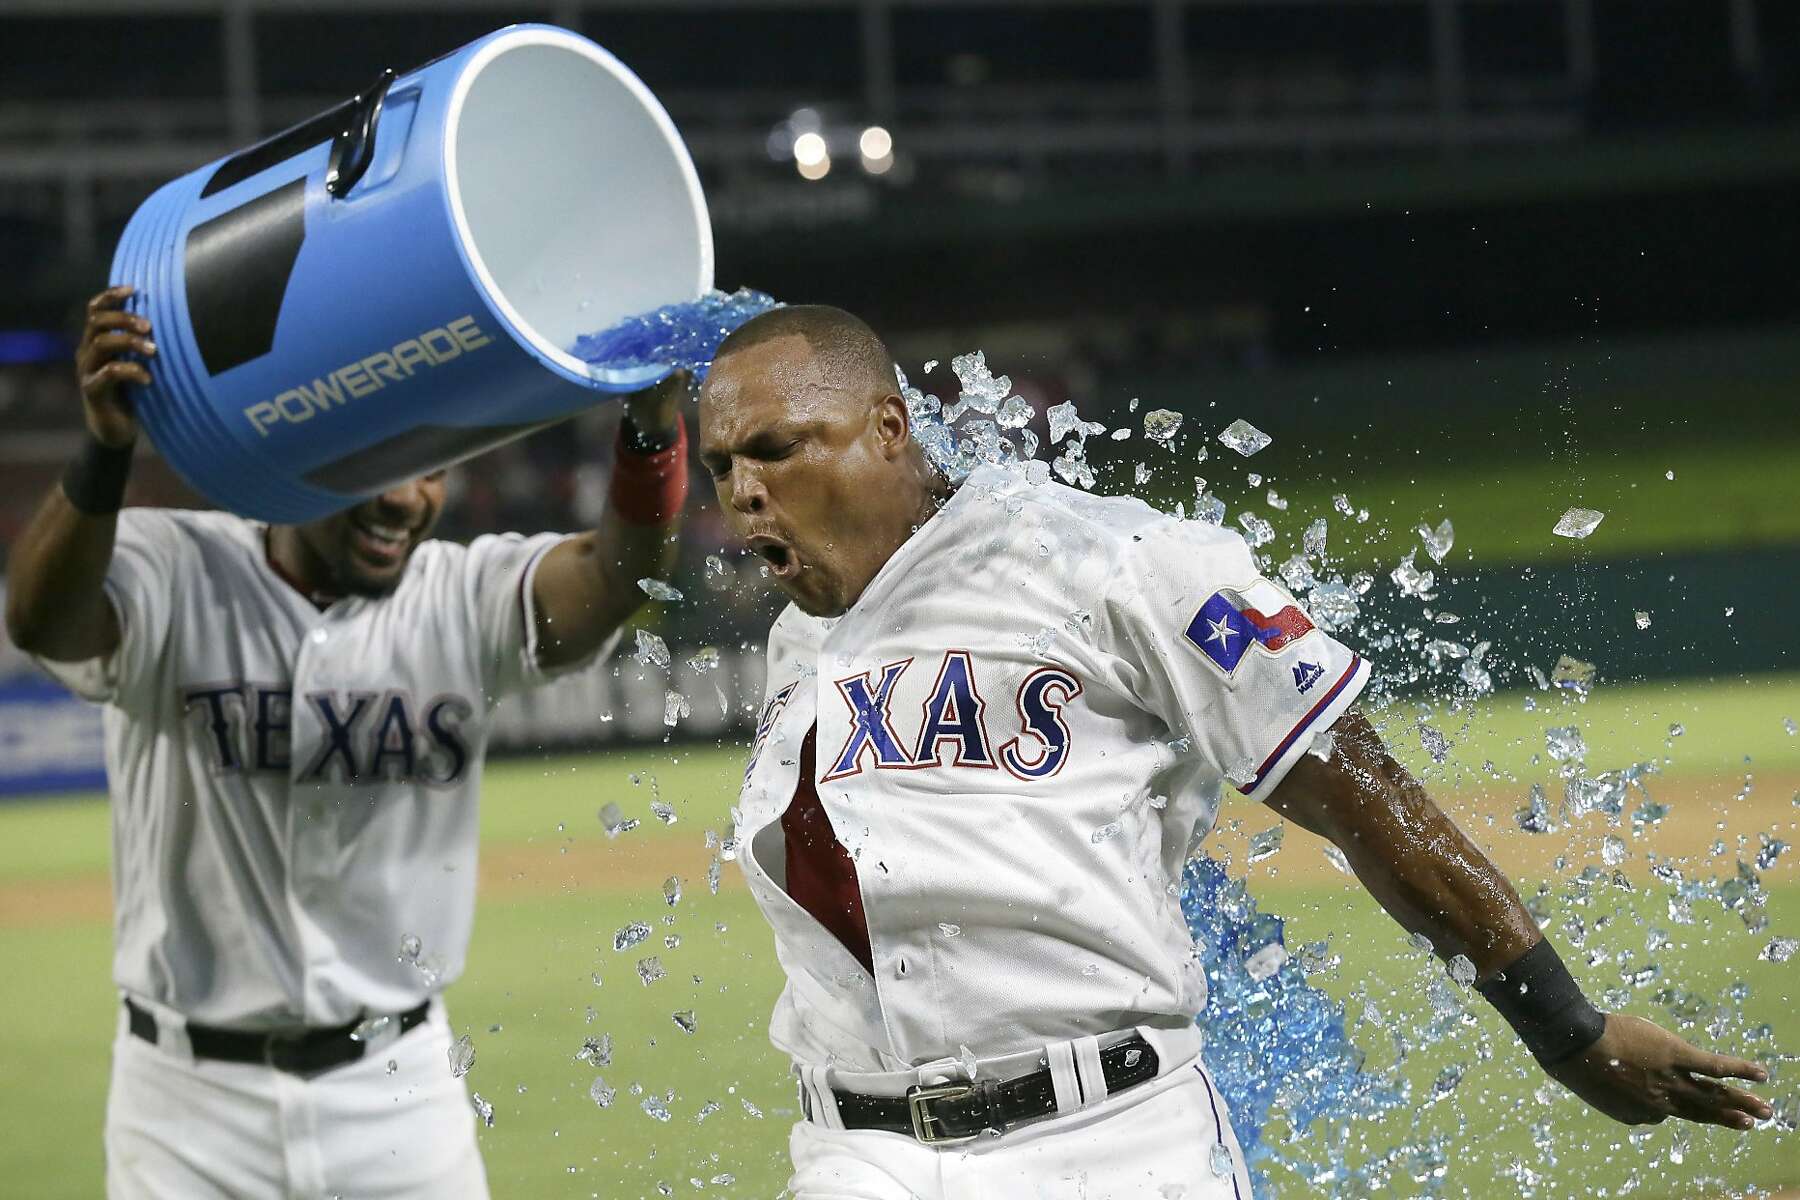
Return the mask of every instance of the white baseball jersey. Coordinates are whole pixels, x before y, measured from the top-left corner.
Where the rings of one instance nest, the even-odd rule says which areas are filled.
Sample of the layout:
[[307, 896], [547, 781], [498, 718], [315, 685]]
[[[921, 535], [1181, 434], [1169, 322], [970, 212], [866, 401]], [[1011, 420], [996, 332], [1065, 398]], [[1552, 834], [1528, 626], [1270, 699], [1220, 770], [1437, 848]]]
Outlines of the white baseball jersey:
[[[105, 587], [123, 628], [120, 646], [104, 660], [44, 666], [81, 695], [108, 704], [104, 717], [114, 840], [115, 982], [127, 994], [203, 1023], [247, 1029], [334, 1025], [412, 1007], [460, 975], [470, 934], [476, 885], [477, 792], [491, 710], [498, 698], [539, 678], [530, 583], [535, 566], [560, 535], [481, 537], [468, 546], [430, 540], [418, 546], [391, 596], [340, 599], [322, 611], [270, 567], [264, 526], [223, 513], [133, 508], [122, 513]], [[408, 938], [418, 938], [417, 963], [401, 950]]]
[[[822, 621], [789, 607], [770, 632], [766, 700], [736, 814], [741, 869], [772, 928], [788, 982], [772, 1017], [771, 1039], [803, 1066], [886, 1072], [968, 1051], [982, 1058], [1133, 1026], [1186, 1027], [1205, 1005], [1204, 970], [1178, 906], [1179, 875], [1195, 834], [1211, 830], [1224, 780], [1260, 800], [1361, 691], [1369, 669], [1358, 656], [1314, 626], [1284, 590], [1263, 578], [1236, 533], [1163, 515], [1134, 498], [1099, 498], [1052, 483], [1032, 486], [1017, 469], [982, 468], [885, 564], [847, 615]], [[794, 795], [803, 739], [816, 721], [816, 791], [838, 839], [854, 857], [869, 932], [873, 973], [786, 893], [782, 813]]]

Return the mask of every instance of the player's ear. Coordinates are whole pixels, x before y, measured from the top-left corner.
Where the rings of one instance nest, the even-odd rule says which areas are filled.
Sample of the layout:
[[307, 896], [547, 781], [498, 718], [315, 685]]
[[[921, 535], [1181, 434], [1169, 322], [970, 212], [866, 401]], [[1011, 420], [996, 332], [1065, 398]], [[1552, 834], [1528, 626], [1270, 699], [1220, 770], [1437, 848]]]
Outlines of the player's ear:
[[904, 454], [910, 442], [910, 417], [904, 399], [897, 394], [889, 394], [877, 402], [873, 416], [878, 447], [885, 460], [894, 461]]

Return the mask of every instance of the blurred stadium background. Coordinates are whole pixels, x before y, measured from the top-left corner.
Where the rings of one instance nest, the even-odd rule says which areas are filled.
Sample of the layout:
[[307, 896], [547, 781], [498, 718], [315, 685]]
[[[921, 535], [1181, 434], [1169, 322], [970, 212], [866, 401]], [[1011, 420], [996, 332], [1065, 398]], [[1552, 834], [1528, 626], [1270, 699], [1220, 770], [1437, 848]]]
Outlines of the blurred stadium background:
[[[1363, 617], [1397, 684], [1463, 732], [1449, 764], [1426, 761], [1468, 822], [1505, 840], [1531, 778], [1548, 713], [1521, 719], [1518, 692], [1565, 653], [1595, 664], [1616, 728], [1609, 765], [1672, 754], [1668, 723], [1710, 728], [1670, 770], [1694, 828], [1673, 838], [1715, 874], [1793, 829], [1800, 756], [1782, 718], [1798, 715], [1800, 543], [1800, 4], [1773, 0], [631, 0], [504, 6], [449, 0], [0, 0], [0, 557], [79, 439], [79, 404], [68, 359], [82, 301], [105, 283], [113, 243], [134, 207], [160, 182], [330, 106], [390, 66], [405, 69], [507, 22], [544, 19], [588, 34], [635, 69], [670, 109], [697, 159], [715, 221], [719, 284], [852, 308], [887, 335], [914, 381], [943, 395], [950, 357], [979, 347], [1039, 410], [1073, 398], [1088, 419], [1133, 428], [1152, 407], [1185, 414], [1173, 454], [1136, 438], [1090, 447], [1102, 488], [1192, 507], [1197, 485], [1272, 522], [1285, 549], [1315, 515], [1332, 517], [1335, 566], [1373, 577]], [[694, 985], [706, 1037], [640, 1071], [645, 1087], [680, 1092], [675, 1125], [654, 1126], [626, 1099], [598, 1125], [572, 1057], [594, 1004], [621, 1045], [683, 1037], [666, 1015], [678, 1003], [616, 970], [592, 993], [593, 948], [677, 868], [702, 893], [701, 828], [725, 829], [734, 755], [770, 603], [723, 533], [698, 472], [678, 604], [642, 616], [675, 652], [669, 677], [626, 659], [508, 709], [501, 742], [519, 760], [494, 769], [486, 904], [469, 979], [452, 996], [471, 1026], [507, 1025], [482, 1051], [510, 1072], [488, 1147], [498, 1195], [639, 1195], [667, 1187], [766, 1196], [779, 1185], [780, 1121], [759, 1123], [725, 1091], [786, 1103], [760, 1033], [773, 980], [755, 916], [729, 883], [680, 951], [732, 981]], [[43, 1033], [0, 1048], [14, 1107], [0, 1173], [31, 1196], [95, 1194], [107, 1024], [105, 850], [97, 717], [43, 682], [0, 637], [0, 802], [0, 912], [0, 1004]], [[1394, 1186], [1477, 1196], [1632, 1186], [1644, 1195], [1711, 1195], [1800, 1183], [1793, 1135], [1743, 1155], [1707, 1133], [1629, 1142], [1558, 1108], [1501, 1118], [1536, 1086], [1494, 1069], [1438, 1147], [1396, 1158]], [[444, 532], [583, 527], [604, 497], [612, 413], [602, 411], [459, 467]], [[1686, 960], [1716, 995], [1741, 972], [1791, 1051], [1795, 971], [1755, 958], [1770, 932], [1797, 932], [1792, 857], [1754, 863], [1773, 930], [1691, 931]], [[1428, 652], [1388, 574], [1446, 516], [1457, 541], [1437, 571], [1438, 606], [1464, 616], [1443, 638], [1494, 641], [1496, 700], [1458, 709], [1454, 651]], [[1307, 936], [1340, 933], [1354, 964], [1404, 946], [1337, 884], [1300, 866], [1257, 886], [1277, 911], [1322, 908]], [[693, 822], [608, 842], [592, 814], [608, 798], [643, 816], [652, 772]], [[1213, 435], [1241, 416], [1275, 437], [1255, 460], [1223, 462]], [[152, 458], [136, 472], [136, 503], [199, 503]], [[1513, 850], [1518, 867], [1552, 883], [1598, 856]], [[1551, 536], [1556, 516], [1576, 503], [1608, 514], [1585, 542]], [[1349, 968], [1327, 985], [1348, 999], [1378, 986]], [[665, 687], [693, 701], [672, 732], [663, 724]], [[1546, 1148], [1535, 1123], [1554, 1116], [1576, 1132]], [[722, 650], [716, 676], [683, 664], [705, 646]], [[1456, 1161], [1498, 1121], [1482, 1167]], [[707, 1097], [729, 1106], [703, 1128], [688, 1122]], [[1403, 992], [1418, 980], [1390, 962], [1377, 975]], [[1493, 1179], [1522, 1155], [1543, 1177]], [[1423, 1089], [1453, 1055], [1421, 1055]], [[1665, 1021], [1683, 999], [1638, 997]]]

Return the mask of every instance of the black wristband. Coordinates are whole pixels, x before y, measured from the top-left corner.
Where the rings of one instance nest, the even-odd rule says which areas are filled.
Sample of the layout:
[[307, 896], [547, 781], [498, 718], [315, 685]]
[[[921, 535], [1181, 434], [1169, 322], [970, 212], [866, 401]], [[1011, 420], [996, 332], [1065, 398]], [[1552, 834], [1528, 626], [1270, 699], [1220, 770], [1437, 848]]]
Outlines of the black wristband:
[[83, 448], [68, 465], [62, 477], [61, 486], [66, 497], [77, 510], [87, 515], [102, 516], [117, 513], [122, 507], [133, 454], [133, 446], [107, 447], [89, 434], [84, 440]]
[[1476, 988], [1506, 1020], [1540, 1064], [1548, 1067], [1584, 1051], [1603, 1035], [1606, 1017], [1589, 1003], [1550, 942], [1546, 938]]
[[640, 430], [627, 411], [622, 417], [619, 432], [620, 446], [628, 453], [639, 456], [646, 456], [663, 452], [676, 444], [680, 433], [679, 423], [667, 431], [652, 434]]

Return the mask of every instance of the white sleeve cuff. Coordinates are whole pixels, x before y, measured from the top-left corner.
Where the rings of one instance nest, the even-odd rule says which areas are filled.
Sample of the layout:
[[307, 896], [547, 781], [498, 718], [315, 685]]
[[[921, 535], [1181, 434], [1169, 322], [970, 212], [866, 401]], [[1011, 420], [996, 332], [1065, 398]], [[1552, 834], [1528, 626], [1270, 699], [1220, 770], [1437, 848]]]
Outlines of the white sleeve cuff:
[[1341, 675], [1259, 766], [1251, 782], [1236, 785], [1245, 796], [1261, 799], [1271, 794], [1302, 754], [1308, 750], [1318, 732], [1327, 729], [1350, 707], [1366, 685], [1370, 672], [1367, 661], [1355, 654]]

